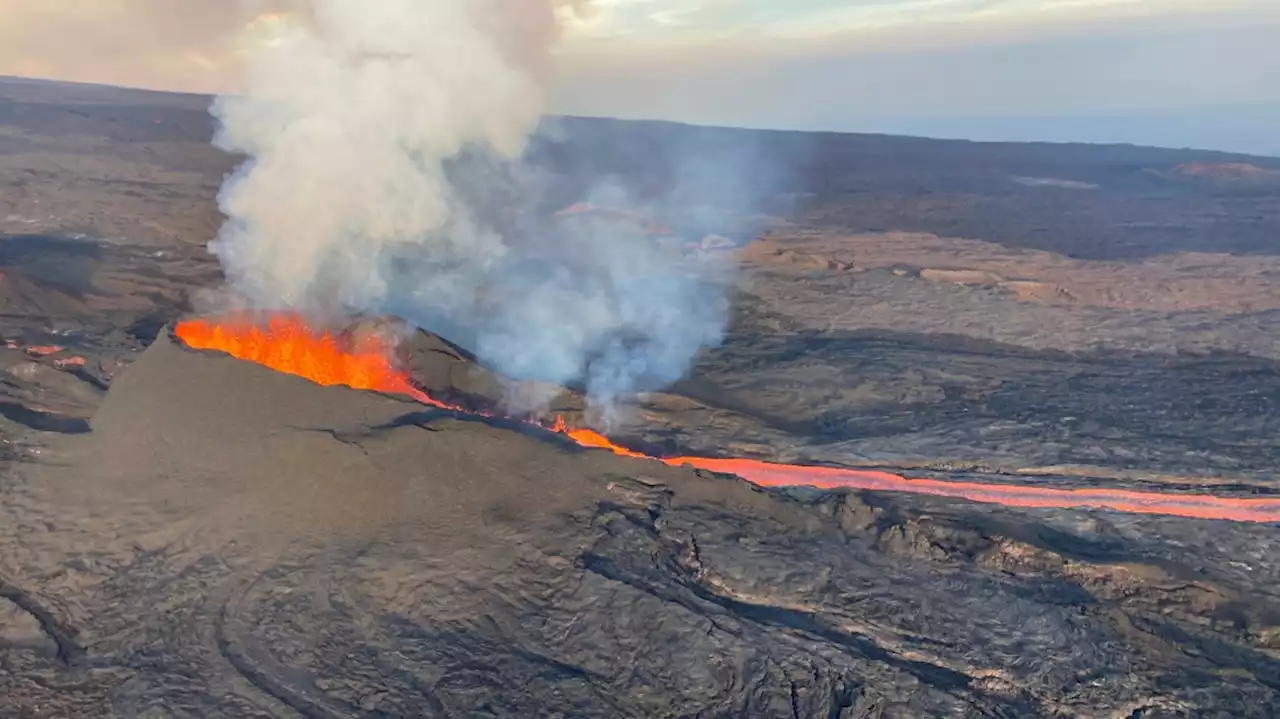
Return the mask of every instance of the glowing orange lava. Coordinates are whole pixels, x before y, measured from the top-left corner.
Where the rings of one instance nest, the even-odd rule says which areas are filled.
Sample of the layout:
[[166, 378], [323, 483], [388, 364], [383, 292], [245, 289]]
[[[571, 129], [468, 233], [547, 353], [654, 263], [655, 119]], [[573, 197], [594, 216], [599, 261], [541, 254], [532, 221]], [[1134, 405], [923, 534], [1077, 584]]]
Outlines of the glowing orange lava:
[[[1280, 522], [1280, 499], [1223, 497], [1201, 494], [1171, 494], [1100, 488], [1064, 489], [909, 478], [879, 471], [781, 464], [749, 459], [719, 459], [700, 457], [652, 457], [617, 444], [593, 430], [568, 428], [561, 418], [550, 430], [563, 434], [581, 446], [605, 449], [621, 456], [659, 461], [670, 466], [686, 466], [735, 475], [762, 487], [805, 486], [823, 489], [845, 488], [905, 492], [950, 497], [1009, 506], [1041, 508], [1100, 508], [1128, 512], [1253, 522]], [[248, 315], [180, 322], [174, 333], [191, 348], [222, 351], [236, 358], [256, 362], [275, 370], [303, 377], [322, 385], [336, 385], [406, 395], [428, 405], [460, 412], [464, 409], [438, 401], [416, 388], [406, 372], [394, 363], [394, 346], [374, 336], [357, 341], [325, 331], [316, 332], [295, 314], [273, 314], [263, 323]]]
[[359, 340], [311, 329], [299, 315], [280, 313], [271, 315], [264, 320], [249, 314], [218, 317], [216, 322], [202, 319], [180, 322], [174, 332], [187, 346], [197, 349], [222, 351], [234, 357], [254, 362], [280, 372], [296, 375], [325, 386], [342, 385], [358, 389], [408, 395], [421, 402], [435, 406], [445, 406], [414, 387], [403, 370], [397, 368], [393, 361], [394, 347], [384, 340], [371, 334]]

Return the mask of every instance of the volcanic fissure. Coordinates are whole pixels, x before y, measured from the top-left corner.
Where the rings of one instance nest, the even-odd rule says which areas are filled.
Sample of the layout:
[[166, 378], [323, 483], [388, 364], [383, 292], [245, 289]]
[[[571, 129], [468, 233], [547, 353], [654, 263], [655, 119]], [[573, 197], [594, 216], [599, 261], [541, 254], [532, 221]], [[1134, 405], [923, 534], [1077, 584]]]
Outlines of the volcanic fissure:
[[[545, 429], [563, 435], [582, 447], [606, 449], [617, 455], [734, 475], [759, 486], [894, 491], [956, 498], [1019, 507], [1044, 508], [1089, 508], [1247, 522], [1280, 522], [1280, 499], [1224, 497], [1205, 494], [1171, 494], [1102, 488], [1066, 489], [911, 478], [880, 471], [774, 463], [753, 459], [686, 456], [652, 456], [620, 445], [592, 429], [568, 427], [561, 417]], [[240, 360], [255, 362], [279, 372], [299, 376], [325, 386], [339, 385], [406, 396], [429, 406], [467, 414], [483, 413], [431, 397], [395, 360], [396, 341], [372, 331], [337, 333], [313, 328], [301, 315], [279, 312], [265, 317], [249, 314], [193, 319], [177, 323], [174, 334], [191, 349], [220, 351]]]

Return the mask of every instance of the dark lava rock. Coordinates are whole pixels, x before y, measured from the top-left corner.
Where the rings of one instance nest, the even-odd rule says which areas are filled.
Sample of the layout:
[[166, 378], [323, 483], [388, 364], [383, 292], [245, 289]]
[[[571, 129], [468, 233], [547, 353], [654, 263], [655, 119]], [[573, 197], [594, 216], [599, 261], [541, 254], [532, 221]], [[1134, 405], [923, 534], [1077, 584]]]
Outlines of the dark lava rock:
[[[1272, 716], [1280, 701], [1280, 627], [1274, 566], [1253, 558], [1257, 587], [1218, 566], [1192, 567], [1172, 547], [1212, 528], [1231, 527], [1221, 546], [1261, 546], [1271, 527], [1150, 518], [1138, 539], [1100, 514], [1011, 512], [950, 501], [876, 494], [764, 491], [739, 480], [568, 446], [553, 434], [425, 409], [408, 399], [315, 384], [215, 353], [189, 351], [165, 333], [112, 387], [85, 436], [69, 437], [11, 482], [2, 532], [23, 537], [0, 563], [0, 597], [18, 608], [0, 617], [0, 687], [4, 716], [245, 717], [807, 717]], [[440, 342], [436, 373], [462, 370], [469, 358]]]

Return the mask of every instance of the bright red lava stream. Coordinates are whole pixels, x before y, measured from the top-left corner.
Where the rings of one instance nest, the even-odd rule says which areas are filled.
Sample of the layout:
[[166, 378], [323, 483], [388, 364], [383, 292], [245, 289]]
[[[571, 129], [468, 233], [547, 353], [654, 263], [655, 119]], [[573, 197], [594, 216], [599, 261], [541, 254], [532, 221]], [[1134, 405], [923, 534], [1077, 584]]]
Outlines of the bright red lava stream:
[[[626, 448], [589, 429], [571, 429], [560, 419], [550, 430], [563, 434], [581, 446], [606, 449], [618, 455], [736, 475], [756, 485], [770, 487], [805, 486], [823, 489], [847, 488], [927, 494], [1009, 506], [1043, 508], [1096, 508], [1130, 512], [1249, 522], [1280, 522], [1280, 499], [1222, 497], [1203, 494], [1174, 494], [1098, 488], [1064, 489], [909, 478], [881, 471], [781, 464], [749, 459], [719, 459], [699, 457], [653, 457]], [[266, 318], [238, 315], [179, 322], [175, 335], [191, 348], [218, 351], [326, 385], [341, 385], [408, 396], [431, 406], [462, 412], [468, 410], [435, 400], [414, 385], [406, 371], [396, 365], [392, 343], [373, 334], [362, 337], [313, 330], [299, 315], [273, 314]]]

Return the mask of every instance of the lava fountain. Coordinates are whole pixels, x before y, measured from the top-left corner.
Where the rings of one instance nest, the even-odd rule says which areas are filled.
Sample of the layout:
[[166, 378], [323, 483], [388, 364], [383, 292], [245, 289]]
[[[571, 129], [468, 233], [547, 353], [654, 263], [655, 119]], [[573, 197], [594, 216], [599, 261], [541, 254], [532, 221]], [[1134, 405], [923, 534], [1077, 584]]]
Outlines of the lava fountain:
[[[551, 429], [584, 447], [605, 449], [623, 456], [736, 475], [757, 485], [770, 487], [805, 486], [823, 489], [863, 489], [935, 495], [1010, 506], [1040, 508], [1097, 508], [1128, 512], [1250, 522], [1280, 522], [1280, 499], [1222, 497], [1203, 494], [1174, 494], [1099, 488], [1061, 489], [1015, 485], [914, 479], [879, 471], [773, 463], [760, 460], [682, 456], [656, 458], [619, 445], [594, 430], [570, 428], [560, 418]], [[255, 362], [276, 371], [296, 375], [326, 386], [338, 385], [407, 396], [430, 406], [460, 412], [468, 410], [433, 399], [414, 384], [407, 371], [396, 364], [394, 343], [373, 333], [360, 337], [313, 329], [300, 315], [279, 313], [262, 318], [248, 314], [179, 322], [174, 334], [192, 349], [220, 351], [238, 359]]]
[[182, 322], [175, 327], [175, 335], [193, 349], [221, 351], [236, 358], [257, 363], [279, 372], [296, 375], [324, 386], [342, 385], [358, 389], [406, 395], [429, 405], [445, 407], [412, 385], [406, 373], [393, 363], [394, 346], [383, 338], [370, 334], [360, 338], [313, 330], [300, 315], [274, 314], [262, 320], [250, 314], [221, 316], [217, 321], [197, 320]]

